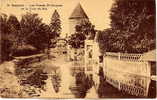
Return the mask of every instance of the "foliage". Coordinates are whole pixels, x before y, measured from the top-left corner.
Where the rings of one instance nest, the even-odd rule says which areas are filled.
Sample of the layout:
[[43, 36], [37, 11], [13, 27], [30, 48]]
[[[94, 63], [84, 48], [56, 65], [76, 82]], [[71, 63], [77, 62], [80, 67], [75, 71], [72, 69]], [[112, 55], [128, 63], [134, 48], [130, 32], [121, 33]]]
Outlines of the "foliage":
[[7, 15], [2, 13], [0, 16], [0, 24], [1, 30], [0, 31], [1, 35], [5, 35], [4, 34], [9, 32], [8, 28], [7, 21], [8, 16]]
[[[2, 50], [2, 59], [4, 60], [8, 60], [11, 56], [15, 55], [14, 56], [20, 52], [30, 52], [26, 54], [38, 53], [41, 51], [43, 51], [48, 48], [50, 47], [51, 43], [51, 39], [52, 39], [56, 36], [53, 34], [51, 34], [51, 30], [49, 26], [47, 24], [43, 23], [41, 18], [37, 16], [39, 14], [27, 13], [23, 15], [22, 14], [22, 18], [20, 22], [18, 20], [16, 16], [12, 15], [11, 15], [8, 17], [7, 15], [3, 14], [0, 15], [0, 22], [1, 28], [0, 32], [2, 36], [2, 42], [1, 40], [2, 46], [1, 44]], [[29, 46], [27, 45], [35, 47], [36, 51], [34, 49], [33, 51], [29, 48], [25, 48]]]
[[12, 44], [11, 48], [10, 52], [11, 50], [10, 54], [11, 52], [10, 56], [12, 56], [18, 47], [18, 46], [20, 42], [19, 39], [20, 41], [19, 35], [20, 37], [21, 31], [20, 22], [18, 20], [16, 16], [12, 15], [10, 15], [7, 21], [7, 24], [9, 29], [7, 30], [9, 30], [8, 37], [9, 41], [10, 40]]
[[11, 50], [11, 48], [13, 44], [10, 40], [6, 39], [3, 39], [2, 37], [1, 42], [2, 45], [1, 46], [2, 53], [1, 51], [2, 55], [2, 61], [10, 60], [10, 56], [12, 48]]
[[68, 41], [70, 45], [74, 48], [79, 48], [84, 47], [84, 43], [86, 38], [89, 39], [94, 39], [95, 35], [95, 32], [94, 25], [93, 25], [88, 21], [82, 21], [81, 24], [77, 25], [76, 24], [75, 30], [76, 28], [76, 33], [71, 35], [69, 41]]
[[56, 9], [51, 19], [50, 26], [52, 39], [54, 36], [55, 38], [60, 36], [61, 32], [61, 22], [60, 17], [57, 11]]
[[155, 0], [143, 0], [145, 1], [137, 0], [116, 0], [112, 7], [110, 16], [111, 20], [111, 29], [109, 29], [105, 30], [101, 33], [104, 39], [101, 40], [101, 45], [105, 45], [101, 47], [107, 48], [104, 50], [108, 51], [115, 52], [120, 52], [137, 53], [141, 53], [149, 51], [147, 50], [155, 49]]
[[93, 24], [88, 21], [82, 21], [79, 25], [76, 25], [75, 29], [76, 27], [76, 32], [78, 32], [84, 34], [85, 34], [86, 38], [90, 40], [94, 39], [96, 31], [94, 28], [96, 27], [93, 25], [91, 25]]
[[43, 50], [48, 47], [49, 42], [50, 40], [49, 38], [50, 30], [49, 26], [43, 23], [41, 18], [39, 18], [37, 14], [34, 14], [28, 13], [22, 16], [21, 25], [21, 34], [24, 42], [26, 42], [26, 43], [31, 45], [37, 48], [37, 50]]
[[10, 56], [12, 49], [12, 44], [13, 46], [12, 40], [15, 38], [11, 38], [10, 32], [9, 28], [10, 30], [9, 25], [11, 24], [8, 23], [8, 19], [7, 15], [3, 14], [1, 14], [0, 17], [0, 24], [1, 30], [0, 31], [1, 39], [1, 43], [2, 57], [2, 61], [7, 60], [11, 59], [10, 58], [9, 56]]
[[68, 40], [69, 45], [70, 45], [74, 48], [79, 48], [84, 47], [84, 40], [86, 39], [84, 34], [80, 33], [74, 33], [76, 34], [72, 34], [70, 37], [69, 42]]
[[17, 33], [12, 30], [15, 30], [17, 31], [20, 30], [20, 23], [17, 18], [16, 16], [12, 15], [10, 15], [7, 21], [7, 23], [9, 27], [9, 32], [13, 34], [15, 34]]
[[[100, 51], [102, 54], [109, 51], [112, 51], [114, 50], [114, 47], [112, 45], [115, 40], [114, 41], [114, 37], [111, 37], [112, 31], [112, 29], [106, 29], [108, 30], [100, 31], [98, 33], [98, 39]], [[112, 49], [113, 50], [111, 50], [111, 49]]]

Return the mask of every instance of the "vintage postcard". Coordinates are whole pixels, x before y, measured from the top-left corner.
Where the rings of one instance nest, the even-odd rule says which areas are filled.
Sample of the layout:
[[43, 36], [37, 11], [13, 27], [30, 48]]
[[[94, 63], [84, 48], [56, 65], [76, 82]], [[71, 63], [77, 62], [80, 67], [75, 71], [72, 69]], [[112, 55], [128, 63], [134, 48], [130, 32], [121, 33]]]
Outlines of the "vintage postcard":
[[0, 98], [38, 98], [65, 99], [85, 98], [89, 99], [108, 98], [156, 98], [157, 75], [156, 74], [156, 9], [155, 0], [0, 0], [0, 78]]

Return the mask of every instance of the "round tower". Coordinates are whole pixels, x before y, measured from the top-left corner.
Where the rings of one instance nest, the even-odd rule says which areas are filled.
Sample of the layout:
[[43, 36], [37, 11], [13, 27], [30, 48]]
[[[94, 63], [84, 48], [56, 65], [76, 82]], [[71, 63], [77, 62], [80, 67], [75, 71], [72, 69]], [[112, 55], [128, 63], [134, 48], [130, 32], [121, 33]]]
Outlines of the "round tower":
[[83, 21], [89, 21], [89, 19], [87, 15], [83, 9], [80, 3], [79, 3], [73, 11], [70, 17], [69, 18], [69, 29], [70, 27], [69, 31], [69, 35], [67, 36], [71, 36], [70, 35], [75, 33], [75, 26], [78, 25]]

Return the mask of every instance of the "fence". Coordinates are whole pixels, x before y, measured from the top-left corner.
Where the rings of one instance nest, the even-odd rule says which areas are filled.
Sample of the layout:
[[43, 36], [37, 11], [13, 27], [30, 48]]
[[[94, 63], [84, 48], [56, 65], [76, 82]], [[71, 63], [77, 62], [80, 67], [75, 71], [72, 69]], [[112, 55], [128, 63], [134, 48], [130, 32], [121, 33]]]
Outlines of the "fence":
[[139, 61], [137, 62], [141, 61], [143, 61], [139, 59], [144, 55], [140, 54], [134, 54], [120, 53], [115, 53], [107, 52], [105, 56], [109, 57], [113, 59], [123, 60], [130, 61]]
[[140, 57], [142, 57], [142, 54], [130, 54], [114, 53], [108, 52], [110, 53], [106, 53], [106, 54], [104, 57], [104, 73], [106, 77], [107, 82], [108, 82], [116, 88], [117, 88], [122, 91], [124, 91], [132, 95], [141, 96], [141, 97], [146, 96], [148, 95], [148, 91], [150, 80], [150, 67], [148, 64], [148, 62], [143, 62], [145, 61], [140, 60]]

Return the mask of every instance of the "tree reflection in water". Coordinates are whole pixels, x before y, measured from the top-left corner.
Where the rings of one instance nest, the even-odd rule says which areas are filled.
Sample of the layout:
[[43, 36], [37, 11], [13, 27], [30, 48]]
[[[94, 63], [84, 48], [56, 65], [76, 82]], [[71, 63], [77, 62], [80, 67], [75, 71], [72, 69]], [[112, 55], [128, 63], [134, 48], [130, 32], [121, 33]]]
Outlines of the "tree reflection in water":
[[51, 78], [53, 86], [54, 89], [57, 94], [59, 91], [60, 86], [61, 87], [60, 83], [61, 85], [61, 77], [59, 69], [55, 69], [53, 74]]
[[90, 76], [85, 74], [84, 72], [80, 72], [76, 74], [75, 77], [76, 81], [75, 79], [75, 84], [72, 84], [74, 85], [70, 87], [70, 89], [77, 99], [78, 98], [85, 98], [86, 94], [88, 91], [93, 85], [93, 81], [91, 75]]

